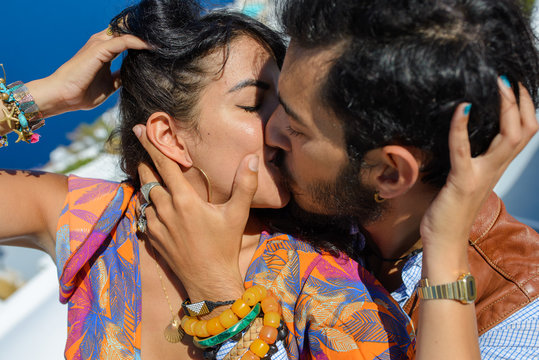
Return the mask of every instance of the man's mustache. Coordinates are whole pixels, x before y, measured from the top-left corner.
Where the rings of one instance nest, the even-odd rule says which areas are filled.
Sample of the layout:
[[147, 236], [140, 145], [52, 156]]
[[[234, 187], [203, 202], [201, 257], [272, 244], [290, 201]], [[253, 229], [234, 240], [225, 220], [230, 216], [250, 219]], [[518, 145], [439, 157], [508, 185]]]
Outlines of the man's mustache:
[[285, 154], [283, 150], [279, 149], [275, 156], [274, 160], [272, 161], [277, 167], [281, 173], [281, 176], [283, 180], [283, 184], [289, 192], [293, 192], [292, 189], [295, 183], [294, 179], [284, 160], [285, 160]]

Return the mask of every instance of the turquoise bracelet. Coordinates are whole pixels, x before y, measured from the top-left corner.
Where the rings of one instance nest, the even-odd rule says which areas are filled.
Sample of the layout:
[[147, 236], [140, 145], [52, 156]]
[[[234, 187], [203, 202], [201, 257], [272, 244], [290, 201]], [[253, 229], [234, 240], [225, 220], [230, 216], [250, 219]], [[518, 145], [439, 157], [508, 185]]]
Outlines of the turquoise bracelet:
[[[6, 86], [6, 80], [0, 77], [0, 100], [6, 107], [1, 109], [3, 113], [0, 122], [6, 122], [9, 129], [18, 135], [18, 139], [14, 142], [24, 141], [28, 143], [33, 143], [38, 142], [40, 136], [32, 131], [43, 125], [44, 121], [41, 114], [26, 87], [23, 83], [19, 82]], [[0, 138], [0, 148], [8, 145], [7, 137], [4, 133]], [[28, 114], [32, 115], [29, 121]], [[30, 110], [29, 114], [25, 112]]]
[[45, 121], [38, 107], [29, 91], [25, 85], [25, 84], [20, 81], [17, 81], [7, 86], [7, 89], [12, 93], [14, 98], [16, 101], [21, 112], [25, 114], [28, 122], [28, 127], [33, 131], [38, 129], [44, 125]]
[[199, 339], [198, 337], [194, 337], [193, 340], [194, 345], [202, 349], [215, 346], [223, 343], [236, 335], [240, 333], [252, 323], [260, 313], [260, 303], [257, 303], [249, 313], [241, 320], [238, 323], [219, 334], [209, 338], [203, 339]]

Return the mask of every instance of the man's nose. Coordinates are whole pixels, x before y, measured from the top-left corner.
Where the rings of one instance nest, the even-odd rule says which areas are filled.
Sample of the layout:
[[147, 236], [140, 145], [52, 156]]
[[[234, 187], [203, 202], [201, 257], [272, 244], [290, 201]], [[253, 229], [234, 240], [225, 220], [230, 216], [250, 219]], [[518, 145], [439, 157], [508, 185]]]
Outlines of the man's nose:
[[275, 110], [266, 125], [265, 132], [265, 141], [266, 145], [273, 147], [279, 148], [285, 151], [291, 151], [291, 143], [288, 135], [286, 131], [287, 121], [287, 115], [280, 104]]

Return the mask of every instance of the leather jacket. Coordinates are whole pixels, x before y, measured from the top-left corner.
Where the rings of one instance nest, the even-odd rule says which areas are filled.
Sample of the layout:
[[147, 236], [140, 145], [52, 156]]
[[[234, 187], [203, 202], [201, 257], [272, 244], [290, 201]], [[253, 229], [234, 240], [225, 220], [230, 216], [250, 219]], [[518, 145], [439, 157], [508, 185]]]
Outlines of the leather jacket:
[[[476, 313], [479, 335], [489, 330], [511, 315], [536, 299], [539, 294], [539, 234], [529, 227], [519, 222], [508, 214], [503, 203], [493, 192], [481, 210], [473, 226], [470, 236], [470, 245], [468, 251], [471, 272], [475, 277], [477, 286]], [[416, 292], [411, 297], [403, 308], [410, 315], [417, 330], [418, 320], [418, 297]]]

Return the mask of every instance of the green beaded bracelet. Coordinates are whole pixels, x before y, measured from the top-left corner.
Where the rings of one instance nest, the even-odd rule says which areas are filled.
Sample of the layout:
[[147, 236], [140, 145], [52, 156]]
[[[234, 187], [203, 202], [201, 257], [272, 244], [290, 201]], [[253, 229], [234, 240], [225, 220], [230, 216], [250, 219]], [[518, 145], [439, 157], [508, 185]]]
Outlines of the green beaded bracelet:
[[219, 334], [209, 338], [203, 339], [202, 340], [197, 337], [193, 337], [193, 341], [194, 345], [202, 349], [215, 346], [220, 344], [228, 340], [236, 335], [240, 333], [252, 323], [260, 313], [260, 303], [257, 303], [247, 315], [236, 324], [228, 329]]

